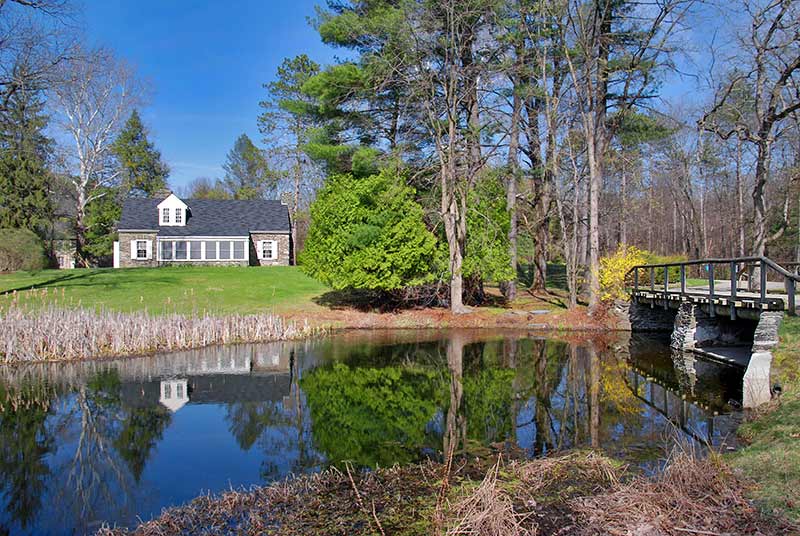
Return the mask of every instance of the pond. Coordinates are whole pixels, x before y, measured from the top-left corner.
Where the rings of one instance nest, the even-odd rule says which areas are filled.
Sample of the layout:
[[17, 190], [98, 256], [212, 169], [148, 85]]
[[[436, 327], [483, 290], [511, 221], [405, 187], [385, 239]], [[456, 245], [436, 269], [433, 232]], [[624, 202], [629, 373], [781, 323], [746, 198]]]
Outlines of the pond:
[[735, 428], [739, 416], [733, 409], [741, 399], [742, 370], [672, 355], [665, 339], [622, 336], [612, 340], [558, 341], [523, 332], [480, 332], [375, 331], [346, 333], [319, 340], [220, 347], [122, 360], [40, 365], [0, 369], [0, 534], [81, 534], [96, 530], [102, 522], [125, 526], [158, 514], [162, 508], [188, 501], [203, 493], [268, 483], [291, 474], [312, 472], [347, 461], [364, 468], [419, 461], [429, 456], [439, 460], [452, 444], [454, 452], [488, 452], [500, 450], [531, 457], [577, 446], [593, 446], [625, 458], [647, 470], [656, 468], [666, 449], [678, 439], [720, 445]]

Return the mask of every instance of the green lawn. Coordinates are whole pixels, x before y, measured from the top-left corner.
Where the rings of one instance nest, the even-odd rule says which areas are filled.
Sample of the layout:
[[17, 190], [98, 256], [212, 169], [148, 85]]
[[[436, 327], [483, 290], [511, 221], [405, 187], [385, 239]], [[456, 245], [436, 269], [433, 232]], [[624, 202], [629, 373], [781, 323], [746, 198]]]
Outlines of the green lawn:
[[120, 311], [147, 310], [154, 313], [175, 312], [186, 314], [209, 312], [218, 314], [235, 312], [246, 313], [269, 311], [282, 311], [314, 306], [311, 299], [330, 290], [326, 286], [305, 275], [296, 267], [163, 267], [158, 268], [50, 270], [29, 273], [19, 272], [0, 276], [0, 306], [11, 301], [15, 289], [20, 304], [35, 307], [43, 303], [55, 303], [68, 306], [99, 307]]
[[773, 366], [776, 379], [783, 385], [783, 395], [770, 411], [740, 426], [739, 434], [749, 445], [739, 451], [730, 456], [731, 464], [759, 485], [753, 492], [754, 499], [768, 512], [777, 511], [800, 523], [800, 317], [785, 317], [780, 333], [780, 343], [774, 354]]

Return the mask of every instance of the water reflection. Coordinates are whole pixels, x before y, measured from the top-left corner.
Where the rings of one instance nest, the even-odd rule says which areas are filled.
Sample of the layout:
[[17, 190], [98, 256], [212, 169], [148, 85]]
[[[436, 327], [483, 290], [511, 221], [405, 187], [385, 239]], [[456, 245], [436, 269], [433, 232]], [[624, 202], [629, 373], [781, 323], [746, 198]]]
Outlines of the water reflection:
[[576, 446], [593, 446], [648, 462], [658, 456], [674, 428], [693, 440], [719, 443], [734, 427], [729, 401], [740, 400], [741, 371], [671, 355], [664, 341], [641, 338], [573, 343], [553, 341], [518, 332], [493, 334], [459, 331], [444, 335], [434, 332], [389, 332], [351, 333], [325, 340], [214, 348], [137, 359], [10, 368], [0, 371], [0, 533], [65, 534], [90, 532], [103, 521], [125, 525], [155, 515], [162, 507], [185, 502], [201, 493], [262, 483], [348, 461], [365, 468], [487, 449], [504, 449], [533, 456]]

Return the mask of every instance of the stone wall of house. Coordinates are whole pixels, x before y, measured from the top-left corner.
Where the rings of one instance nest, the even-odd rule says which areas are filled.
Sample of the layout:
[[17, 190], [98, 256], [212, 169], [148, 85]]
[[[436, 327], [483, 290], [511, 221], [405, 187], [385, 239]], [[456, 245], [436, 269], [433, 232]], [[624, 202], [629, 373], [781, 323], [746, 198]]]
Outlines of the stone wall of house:
[[[286, 266], [290, 265], [291, 253], [291, 242], [289, 234], [252, 233], [250, 243], [250, 265], [273, 266]], [[277, 259], [271, 260], [260, 259], [257, 250], [258, 242], [264, 240], [273, 240], [277, 241], [278, 251]]]
[[[119, 232], [120, 260], [120, 268], [141, 267], [154, 267], [158, 265], [157, 260], [157, 254], [156, 233], [145, 233]], [[151, 240], [151, 258], [147, 260], [140, 260], [132, 259], [131, 250], [131, 240]]]

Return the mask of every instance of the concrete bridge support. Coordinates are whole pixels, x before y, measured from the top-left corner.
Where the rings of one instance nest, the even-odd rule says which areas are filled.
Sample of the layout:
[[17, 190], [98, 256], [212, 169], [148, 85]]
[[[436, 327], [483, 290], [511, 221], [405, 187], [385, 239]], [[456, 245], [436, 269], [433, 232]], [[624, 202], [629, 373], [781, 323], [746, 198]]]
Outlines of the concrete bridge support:
[[778, 331], [783, 318], [783, 312], [766, 311], [762, 313], [755, 332], [751, 356], [743, 380], [743, 405], [747, 408], [752, 408], [770, 401], [772, 394], [771, 369], [772, 357], [772, 350], [778, 345]]

